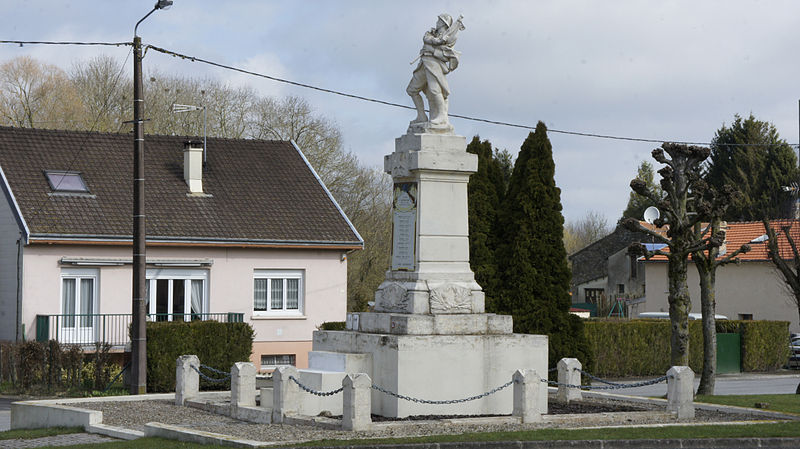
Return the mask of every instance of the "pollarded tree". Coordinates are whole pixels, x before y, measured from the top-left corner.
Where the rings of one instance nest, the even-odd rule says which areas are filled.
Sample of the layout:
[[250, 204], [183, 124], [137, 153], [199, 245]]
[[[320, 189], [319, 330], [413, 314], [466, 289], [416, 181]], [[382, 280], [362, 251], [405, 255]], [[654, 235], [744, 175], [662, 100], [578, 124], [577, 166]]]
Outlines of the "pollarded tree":
[[[629, 200], [625, 209], [622, 214], [622, 219], [629, 218], [634, 218], [638, 220], [642, 219], [644, 212], [648, 207], [656, 205], [656, 202], [633, 191], [629, 194]], [[638, 169], [637, 178], [643, 181], [649, 189], [654, 192], [655, 196], [659, 198], [663, 197], [663, 192], [660, 187], [654, 180], [655, 175], [653, 166], [648, 161], [642, 161]]]
[[716, 301], [715, 292], [716, 268], [727, 264], [739, 262], [738, 255], [750, 251], [750, 246], [745, 244], [731, 252], [721, 253], [721, 248], [725, 241], [725, 231], [722, 219], [728, 207], [736, 197], [738, 193], [732, 186], [725, 186], [721, 192], [709, 187], [701, 180], [693, 191], [694, 196], [702, 203], [696, 208], [707, 212], [702, 218], [709, 221], [704, 228], [700, 223], [695, 224], [695, 238], [706, 243], [705, 248], [692, 253], [692, 259], [698, 272], [700, 283], [703, 341], [703, 365], [700, 383], [697, 394], [714, 395], [717, 358], [716, 356], [717, 348], [715, 311]]
[[656, 193], [638, 178], [631, 181], [631, 188], [637, 193], [655, 202], [662, 214], [654, 223], [660, 227], [669, 225], [665, 236], [649, 228], [644, 228], [636, 218], [626, 218], [623, 223], [630, 230], [651, 235], [655, 241], [667, 244], [669, 251], [649, 251], [639, 243], [631, 245], [631, 252], [641, 254], [648, 258], [656, 254], [666, 256], [668, 260], [668, 278], [669, 290], [668, 297], [671, 326], [671, 351], [670, 362], [672, 366], [688, 366], [689, 358], [689, 340], [688, 315], [691, 309], [691, 304], [687, 282], [688, 255], [707, 247], [707, 243], [695, 236], [694, 228], [706, 211], [696, 209], [689, 195], [700, 180], [701, 163], [708, 157], [710, 150], [704, 147], [692, 146], [664, 142], [661, 147], [652, 151], [653, 158], [666, 166], [657, 171], [661, 176], [660, 184], [666, 196], [659, 198]]
[[545, 334], [549, 336], [550, 364], [554, 364], [563, 357], [576, 357], [590, 370], [593, 360], [585, 340], [582, 321], [577, 316], [570, 314], [570, 275], [563, 243], [563, 217], [561, 213], [560, 191], [554, 180], [555, 165], [553, 160], [551, 144], [547, 136], [545, 125], [540, 121], [522, 145], [516, 161], [499, 217], [500, 241], [497, 252], [501, 283], [501, 294], [496, 303], [496, 311], [513, 315], [515, 332]]
[[758, 120], [751, 114], [746, 120], [737, 115], [730, 127], [723, 125], [716, 133], [711, 145], [711, 154], [705, 177], [708, 183], [719, 190], [725, 185], [735, 186], [741, 193], [728, 210], [724, 218], [730, 220], [760, 220], [765, 217], [778, 218], [786, 216], [784, 203], [787, 198], [781, 188], [797, 181], [800, 174], [797, 164], [797, 159], [793, 150], [779, 135], [775, 127], [770, 123]]
[[470, 266], [479, 285], [483, 288], [489, 309], [497, 294], [498, 271], [495, 256], [495, 250], [497, 243], [497, 215], [499, 206], [504, 194], [504, 182], [501, 168], [497, 160], [493, 158], [493, 151], [491, 143], [487, 140], [481, 141], [476, 135], [467, 147], [467, 152], [478, 155], [478, 170], [470, 177], [468, 188], [469, 242]]

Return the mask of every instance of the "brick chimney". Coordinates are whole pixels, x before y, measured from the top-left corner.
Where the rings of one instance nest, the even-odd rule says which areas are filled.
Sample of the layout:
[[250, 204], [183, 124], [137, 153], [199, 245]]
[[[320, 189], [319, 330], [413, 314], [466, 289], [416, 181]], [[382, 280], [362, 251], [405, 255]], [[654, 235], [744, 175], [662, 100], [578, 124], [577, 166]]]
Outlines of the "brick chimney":
[[192, 194], [198, 194], [203, 193], [202, 179], [203, 165], [203, 149], [202, 142], [190, 141], [184, 142], [184, 178]]

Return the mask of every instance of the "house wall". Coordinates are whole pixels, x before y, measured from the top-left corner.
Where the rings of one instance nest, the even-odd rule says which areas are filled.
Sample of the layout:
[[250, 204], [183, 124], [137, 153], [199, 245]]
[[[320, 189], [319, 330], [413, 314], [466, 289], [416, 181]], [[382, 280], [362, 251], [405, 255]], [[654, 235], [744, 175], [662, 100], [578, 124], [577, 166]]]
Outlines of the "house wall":
[[[346, 261], [342, 261], [342, 250], [303, 250], [239, 248], [184, 248], [154, 246], [147, 249], [147, 259], [211, 259], [213, 265], [203, 268], [208, 271], [208, 300], [210, 313], [238, 312], [244, 314], [245, 321], [253, 326], [256, 334], [252, 361], [259, 366], [262, 351], [281, 351], [276, 354], [296, 354], [298, 367], [305, 367], [307, 363], [306, 351], [311, 349], [312, 332], [322, 323], [328, 321], [344, 321], [346, 314]], [[35, 338], [34, 322], [37, 314], [61, 314], [60, 277], [64, 268], [59, 262], [63, 257], [131, 259], [130, 247], [53, 245], [33, 245], [26, 248], [24, 258], [25, 268], [23, 282], [25, 295], [23, 321], [28, 329], [29, 338]], [[297, 317], [253, 317], [254, 272], [261, 269], [304, 270], [304, 313]], [[131, 265], [99, 267], [98, 291], [99, 301], [97, 313], [130, 313], [132, 284]]]
[[[739, 319], [741, 314], [752, 314], [754, 320], [771, 320], [790, 321], [790, 332], [800, 332], [800, 324], [797, 306], [791, 302], [791, 297], [785, 289], [785, 284], [770, 262], [744, 262], [739, 265], [727, 265], [717, 269], [716, 284], [716, 313], [724, 315], [732, 319]], [[640, 306], [639, 312], [668, 312], [668, 302], [667, 263], [657, 262], [645, 263], [647, 283], [646, 288], [646, 303]], [[693, 312], [700, 313], [700, 301], [699, 278], [695, 267], [690, 263], [688, 273], [688, 280]]]
[[9, 196], [0, 193], [0, 341], [16, 340], [17, 325], [17, 298], [18, 250], [17, 242], [21, 237], [20, 227], [16, 222]]
[[623, 296], [630, 298], [637, 298], [644, 295], [646, 273], [643, 267], [643, 263], [638, 261], [634, 261], [636, 268], [635, 274], [631, 269], [631, 257], [628, 253], [628, 248], [624, 248], [608, 257], [608, 285], [606, 291], [608, 297], [612, 297], [620, 296], [618, 285], [624, 285], [624, 291]]

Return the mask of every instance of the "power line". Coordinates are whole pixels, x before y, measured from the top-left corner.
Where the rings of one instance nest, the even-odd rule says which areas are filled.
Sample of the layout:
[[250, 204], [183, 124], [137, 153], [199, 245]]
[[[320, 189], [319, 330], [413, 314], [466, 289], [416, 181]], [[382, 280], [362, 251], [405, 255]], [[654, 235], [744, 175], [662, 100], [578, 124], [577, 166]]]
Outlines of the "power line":
[[[186, 55], [148, 44], [146, 48], [176, 57], [217, 67], [300, 87], [349, 98], [415, 111], [414, 107], [406, 105], [344, 92], [289, 80], [251, 71], [236, 67], [207, 60], [202, 58]], [[679, 144], [692, 145], [711, 146], [710, 142], [679, 141], [666, 139], [651, 139], [619, 136], [582, 132], [548, 128], [548, 132], [585, 137], [637, 142], [656, 143], [660, 144], [667, 142]], [[449, 113], [449, 116], [466, 120], [529, 130], [534, 130], [535, 126], [519, 124]], [[792, 147], [800, 147], [800, 144], [776, 143], [765, 143], [763, 144], [727, 144], [723, 146], [777, 146], [788, 145]]]
[[132, 42], [92, 42], [70, 41], [31, 41], [9, 40], [0, 40], [0, 44], [17, 44], [22, 47], [24, 44], [39, 45], [72, 45], [95, 46], [128, 46], [132, 45]]
[[[215, 62], [198, 57], [190, 56], [166, 49], [147, 44], [145, 48], [145, 52], [150, 49], [176, 57], [217, 67], [300, 87], [340, 96], [405, 109], [414, 110], [415, 108], [411, 106], [363, 96], [284, 79]], [[684, 141], [665, 139], [652, 139], [610, 135], [548, 128], [548, 132], [584, 137], [636, 142], [653, 143], [659, 144], [666, 142], [689, 145], [711, 146], [712, 142], [704, 142]], [[0, 40], [0, 44], [20, 44], [66, 45], [103, 46], [130, 46], [132, 42], [92, 42], [70, 41], [34, 41]], [[447, 114], [451, 117], [501, 126], [530, 130], [534, 130], [535, 126], [519, 124], [457, 114]], [[723, 144], [729, 147], [739, 146], [743, 147], [758, 146], [779, 146], [786, 145], [800, 148], [800, 144], [776, 143], [750, 144], [733, 144]]]

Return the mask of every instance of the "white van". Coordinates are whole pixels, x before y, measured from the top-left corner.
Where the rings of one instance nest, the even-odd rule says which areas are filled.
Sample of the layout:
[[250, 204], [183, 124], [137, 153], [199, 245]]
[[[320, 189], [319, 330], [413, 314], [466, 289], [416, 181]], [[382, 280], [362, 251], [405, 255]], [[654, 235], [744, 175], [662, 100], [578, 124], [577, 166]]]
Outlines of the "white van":
[[[644, 312], [639, 314], [638, 314], [637, 318], [644, 319], [669, 319], [669, 312]], [[689, 320], [698, 320], [702, 319], [702, 314], [698, 313], [689, 313]], [[715, 320], [727, 320], [729, 319], [726, 315], [715, 314]]]

